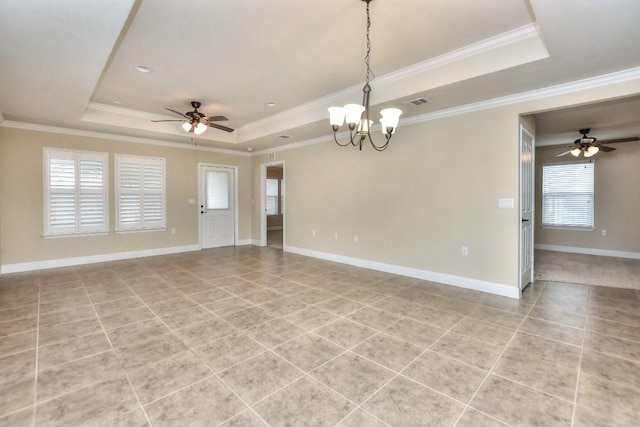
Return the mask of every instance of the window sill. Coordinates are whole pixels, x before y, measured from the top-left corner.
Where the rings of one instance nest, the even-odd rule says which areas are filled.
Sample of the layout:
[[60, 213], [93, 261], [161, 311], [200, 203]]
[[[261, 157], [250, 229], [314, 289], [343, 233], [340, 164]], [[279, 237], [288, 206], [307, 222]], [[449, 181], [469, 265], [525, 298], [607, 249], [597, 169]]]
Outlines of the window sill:
[[569, 231], [582, 231], [591, 232], [595, 231], [595, 227], [578, 227], [560, 226], [542, 225], [542, 229], [560, 230]]
[[109, 234], [109, 232], [96, 232], [94, 233], [84, 233], [62, 234], [46, 234], [42, 236], [45, 239], [72, 238], [81, 237], [83, 237], [104, 236]]
[[122, 230], [117, 230], [116, 229], [115, 234], [126, 234], [136, 233], [157, 232], [166, 232], [167, 228], [165, 227], [163, 228], [142, 229]]

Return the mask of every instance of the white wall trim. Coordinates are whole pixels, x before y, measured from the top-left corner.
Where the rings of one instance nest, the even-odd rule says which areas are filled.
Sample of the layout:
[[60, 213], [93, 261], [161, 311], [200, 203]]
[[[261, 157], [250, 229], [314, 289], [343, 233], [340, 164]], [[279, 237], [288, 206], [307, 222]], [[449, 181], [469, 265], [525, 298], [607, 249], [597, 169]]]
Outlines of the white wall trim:
[[289, 246], [284, 245], [284, 251], [311, 257], [369, 269], [379, 271], [395, 274], [408, 277], [431, 281], [448, 285], [480, 291], [516, 299], [520, 299], [520, 292], [517, 287], [474, 279], [417, 269], [345, 256]]
[[561, 252], [600, 256], [633, 259], [640, 259], [640, 252], [636, 252], [612, 250], [589, 248], [575, 247], [556, 245], [540, 244], [536, 244], [534, 249], [543, 250]]
[[242, 156], [252, 156], [249, 153], [236, 150], [224, 149], [200, 146], [194, 146], [184, 143], [166, 141], [137, 137], [101, 132], [67, 128], [7, 120], [0, 122], [0, 126], [19, 129], [37, 131], [60, 134], [104, 139], [143, 144], [170, 147], [191, 150], [203, 151]]
[[237, 241], [236, 246], [241, 246], [252, 245], [254, 244], [254, 240], [250, 239], [243, 239]]
[[196, 245], [187, 245], [183, 246], [162, 248], [105, 254], [89, 256], [49, 260], [28, 262], [24, 263], [8, 264], [0, 266], [0, 273], [3, 274], [23, 272], [46, 269], [64, 267], [97, 263], [147, 257], [197, 251], [201, 249]]

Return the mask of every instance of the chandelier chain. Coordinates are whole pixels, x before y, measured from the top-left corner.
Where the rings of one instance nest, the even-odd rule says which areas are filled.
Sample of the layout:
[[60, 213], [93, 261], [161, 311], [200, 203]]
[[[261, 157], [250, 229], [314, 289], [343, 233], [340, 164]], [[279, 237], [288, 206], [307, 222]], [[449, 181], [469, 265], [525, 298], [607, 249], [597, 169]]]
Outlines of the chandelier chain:
[[366, 26], [366, 53], [364, 61], [366, 65], [366, 83], [368, 84], [374, 78], [374, 74], [370, 67], [370, 54], [371, 50], [370, 33], [371, 22], [370, 15], [370, 8], [369, 10], [370, 1], [366, 1], [366, 13], [367, 17]]

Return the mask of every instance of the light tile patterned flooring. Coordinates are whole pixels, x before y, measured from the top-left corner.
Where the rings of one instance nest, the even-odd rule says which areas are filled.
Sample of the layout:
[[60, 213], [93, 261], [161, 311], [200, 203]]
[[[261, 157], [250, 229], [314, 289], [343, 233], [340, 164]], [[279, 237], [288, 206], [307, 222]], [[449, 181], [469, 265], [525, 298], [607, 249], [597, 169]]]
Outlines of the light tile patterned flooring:
[[637, 291], [556, 283], [531, 284], [520, 301], [288, 254], [270, 248], [240, 247], [76, 267], [0, 277], [0, 425], [13, 426], [171, 426], [325, 426], [500, 426], [505, 425], [574, 426], [636, 426], [640, 417], [640, 300]]

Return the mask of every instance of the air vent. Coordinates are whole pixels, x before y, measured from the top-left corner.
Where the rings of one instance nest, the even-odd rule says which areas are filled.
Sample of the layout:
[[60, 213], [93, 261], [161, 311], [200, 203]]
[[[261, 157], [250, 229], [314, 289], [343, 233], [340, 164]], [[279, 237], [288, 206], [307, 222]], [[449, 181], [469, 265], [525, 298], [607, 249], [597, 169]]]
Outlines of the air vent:
[[292, 136], [290, 135], [282, 134], [284, 135], [279, 135], [279, 138], [286, 139], [292, 138]]
[[431, 101], [421, 97], [422, 98], [418, 98], [402, 102], [402, 104], [410, 104], [416, 106], [417, 106], [430, 103]]

